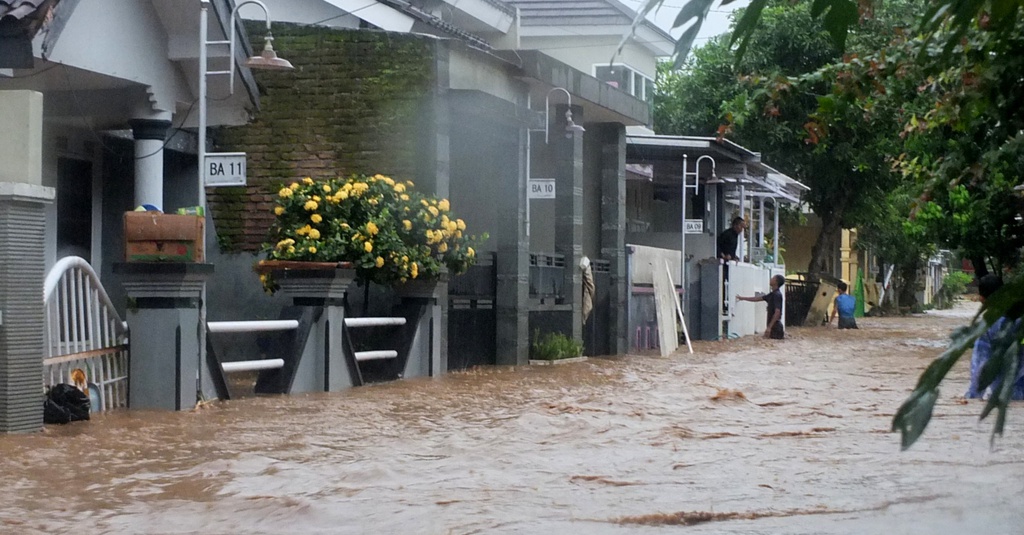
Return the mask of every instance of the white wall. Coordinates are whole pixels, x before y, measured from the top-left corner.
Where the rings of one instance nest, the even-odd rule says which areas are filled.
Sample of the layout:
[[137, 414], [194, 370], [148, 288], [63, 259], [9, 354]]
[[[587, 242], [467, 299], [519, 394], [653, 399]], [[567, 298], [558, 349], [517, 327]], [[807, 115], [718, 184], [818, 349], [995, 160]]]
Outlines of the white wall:
[[37, 91], [0, 91], [0, 115], [3, 119], [3, 128], [0, 132], [0, 182], [18, 182], [32, 184], [37, 186], [42, 185], [42, 143], [43, 95]]
[[140, 84], [148, 87], [151, 102], [137, 103], [131, 114], [135, 118], [166, 117], [175, 111], [177, 102], [189, 102], [193, 100], [192, 92], [177, 64], [168, 58], [168, 37], [151, 3], [134, 0], [94, 0], [81, 3], [70, 18], [50, 56], [51, 61]]
[[523, 49], [538, 50], [572, 67], [589, 75], [594, 75], [594, 65], [606, 65], [610, 63], [624, 64], [654, 80], [656, 73], [656, 60], [652, 53], [644, 48], [634, 44], [627, 44], [620, 53], [615, 55], [621, 36], [592, 36], [570, 35], [568, 36], [547, 37], [525, 36], [521, 37], [521, 45]]

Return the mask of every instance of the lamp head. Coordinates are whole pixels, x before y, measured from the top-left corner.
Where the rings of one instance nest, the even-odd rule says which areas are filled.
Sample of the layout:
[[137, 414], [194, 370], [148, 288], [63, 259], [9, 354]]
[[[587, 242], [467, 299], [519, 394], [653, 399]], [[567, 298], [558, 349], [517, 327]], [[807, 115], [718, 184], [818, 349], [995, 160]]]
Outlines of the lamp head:
[[258, 56], [252, 56], [246, 60], [245, 64], [249, 69], [272, 70], [290, 70], [294, 69], [293, 65], [287, 60], [278, 57], [272, 46], [273, 37], [269, 32], [265, 38], [265, 44], [262, 53]]
[[585, 128], [583, 126], [575, 124], [572, 118], [572, 114], [571, 110], [567, 110], [565, 115], [566, 117], [566, 137], [571, 138], [574, 133], [581, 133], [585, 132]]

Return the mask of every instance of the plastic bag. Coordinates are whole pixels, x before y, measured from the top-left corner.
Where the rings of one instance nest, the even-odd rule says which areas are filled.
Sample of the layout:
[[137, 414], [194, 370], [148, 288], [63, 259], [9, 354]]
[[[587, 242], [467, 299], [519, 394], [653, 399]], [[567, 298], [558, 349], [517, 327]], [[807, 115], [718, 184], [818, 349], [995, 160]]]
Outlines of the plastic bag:
[[64, 424], [73, 421], [90, 420], [90, 401], [88, 396], [73, 385], [62, 383], [50, 388], [44, 401], [44, 423], [51, 424]]

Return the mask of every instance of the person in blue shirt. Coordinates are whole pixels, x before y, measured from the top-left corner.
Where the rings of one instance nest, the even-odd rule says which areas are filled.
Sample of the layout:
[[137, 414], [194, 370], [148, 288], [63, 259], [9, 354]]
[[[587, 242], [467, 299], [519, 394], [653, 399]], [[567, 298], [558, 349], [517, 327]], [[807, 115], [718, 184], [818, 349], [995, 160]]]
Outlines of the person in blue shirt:
[[[976, 340], [972, 351], [970, 383], [968, 389], [964, 395], [965, 398], [976, 398], [989, 399], [994, 389], [999, 387], [1002, 379], [998, 378], [990, 385], [984, 391], [980, 390], [979, 383], [981, 371], [992, 355], [992, 341], [994, 336], [1003, 327], [1007, 320], [1005, 317], [999, 319], [981, 336]], [[982, 303], [1002, 286], [1002, 280], [998, 275], [989, 274], [979, 279], [979, 293]], [[1018, 353], [1019, 367], [1011, 396], [1011, 400], [1024, 400], [1024, 348]]]
[[834, 304], [832, 314], [829, 320], [830, 324], [839, 315], [838, 329], [858, 329], [854, 315], [856, 303], [856, 299], [848, 293], [848, 285], [844, 282], [840, 281], [838, 284], [838, 289], [840, 293], [836, 298]]

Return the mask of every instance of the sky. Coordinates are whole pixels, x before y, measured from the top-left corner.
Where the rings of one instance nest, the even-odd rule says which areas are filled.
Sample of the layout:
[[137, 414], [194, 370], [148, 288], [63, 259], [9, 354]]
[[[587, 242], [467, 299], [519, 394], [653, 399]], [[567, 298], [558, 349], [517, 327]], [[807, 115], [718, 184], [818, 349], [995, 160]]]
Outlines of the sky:
[[[733, 10], [749, 5], [749, 0], [737, 0], [723, 7], [720, 1], [716, 1], [711, 10], [695, 41], [694, 46], [701, 46], [711, 37], [728, 32], [730, 21], [730, 15]], [[689, 0], [664, 0], [663, 4], [656, 12], [649, 16], [655, 23], [676, 38], [680, 36], [685, 28], [672, 29], [671, 27], [680, 9]], [[645, 0], [620, 0], [632, 9], [638, 9], [644, 5]]]

